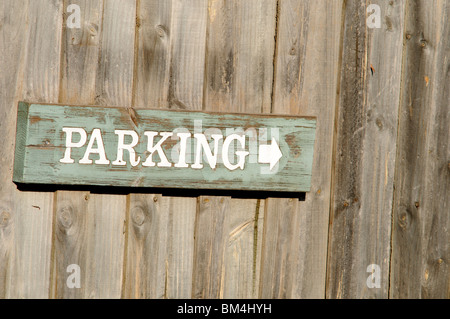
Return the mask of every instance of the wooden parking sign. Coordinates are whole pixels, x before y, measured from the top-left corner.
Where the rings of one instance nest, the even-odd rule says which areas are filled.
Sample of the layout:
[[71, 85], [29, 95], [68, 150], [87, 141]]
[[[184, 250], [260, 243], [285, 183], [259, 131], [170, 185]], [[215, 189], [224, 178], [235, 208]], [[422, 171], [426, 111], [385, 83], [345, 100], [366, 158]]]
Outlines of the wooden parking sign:
[[304, 192], [310, 189], [316, 122], [315, 118], [296, 116], [214, 113], [149, 109], [135, 109], [120, 107], [45, 105], [20, 102], [18, 108], [15, 159], [13, 179], [16, 183], [138, 187], [217, 189], [294, 192]]

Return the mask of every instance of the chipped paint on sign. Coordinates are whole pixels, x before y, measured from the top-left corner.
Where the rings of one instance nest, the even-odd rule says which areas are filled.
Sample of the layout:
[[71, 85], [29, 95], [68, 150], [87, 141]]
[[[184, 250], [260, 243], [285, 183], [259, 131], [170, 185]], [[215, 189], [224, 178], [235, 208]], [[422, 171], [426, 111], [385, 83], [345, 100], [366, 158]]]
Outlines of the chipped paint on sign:
[[19, 102], [14, 175], [14, 181], [20, 183], [84, 185], [177, 188], [263, 190], [272, 191], [309, 191], [315, 134], [315, 118], [308, 117], [169, 111], [145, 109], [134, 110], [129, 108], [30, 104]]

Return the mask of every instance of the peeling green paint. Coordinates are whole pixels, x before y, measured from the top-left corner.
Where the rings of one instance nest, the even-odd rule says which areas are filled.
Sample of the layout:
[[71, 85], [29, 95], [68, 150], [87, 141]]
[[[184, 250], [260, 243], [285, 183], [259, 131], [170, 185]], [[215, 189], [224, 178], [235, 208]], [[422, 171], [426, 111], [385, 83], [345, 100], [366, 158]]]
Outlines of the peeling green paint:
[[[287, 116], [190, 112], [146, 109], [133, 110], [113, 107], [50, 105], [30, 104], [19, 102], [14, 173], [14, 181], [20, 183], [48, 184], [87, 185], [178, 188], [256, 190], [296, 192], [309, 191], [310, 186], [315, 134], [315, 118]], [[162, 132], [172, 132], [173, 135], [161, 144], [161, 150], [171, 164], [170, 167], [146, 167], [141, 165], [150, 154], [148, 150], [148, 140], [145, 133], [149, 131]], [[118, 154], [118, 136], [114, 130], [124, 130], [136, 132], [139, 138], [133, 149], [140, 160], [136, 166], [131, 165], [128, 150], [123, 151], [123, 160], [127, 162], [124, 166], [112, 165]], [[217, 164], [212, 166], [204, 155], [202, 159], [203, 169], [194, 169], [192, 165], [196, 157], [197, 141], [194, 137], [195, 133], [204, 134], [208, 141], [211, 152], [215, 151], [211, 134], [221, 135], [217, 155]], [[80, 164], [94, 129], [100, 130], [108, 165], [95, 164], [98, 154], [88, 154], [92, 164]], [[74, 163], [62, 163], [61, 159], [65, 156], [67, 133], [62, 128], [82, 128], [86, 133], [86, 142], [80, 147], [72, 147], [70, 153]], [[192, 134], [186, 143], [187, 167], [176, 167], [178, 153], [174, 149], [180, 148], [179, 132], [188, 132]], [[232, 141], [228, 156], [220, 154], [225, 140], [233, 134], [246, 136], [244, 150], [236, 139]], [[265, 156], [272, 156], [279, 147], [281, 158], [275, 157], [270, 160], [276, 160], [274, 167], [259, 156], [259, 151], [263, 149], [263, 145], [272, 145]], [[238, 150], [248, 152], [242, 167], [230, 170], [221, 158], [228, 159], [233, 165], [239, 160]], [[159, 166], [161, 162], [160, 153], [154, 150], [152, 159]], [[124, 144], [131, 144], [131, 136], [124, 136]], [[71, 142], [76, 143], [81, 137], [74, 133]], [[97, 139], [93, 144], [95, 149], [100, 148]], [[156, 136], [153, 146], [159, 141]]]

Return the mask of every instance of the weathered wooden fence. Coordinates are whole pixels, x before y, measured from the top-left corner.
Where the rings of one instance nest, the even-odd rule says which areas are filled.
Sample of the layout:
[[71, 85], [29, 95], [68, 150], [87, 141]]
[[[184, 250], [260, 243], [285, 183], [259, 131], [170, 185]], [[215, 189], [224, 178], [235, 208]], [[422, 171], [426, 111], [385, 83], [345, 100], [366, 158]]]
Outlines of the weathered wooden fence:
[[[0, 298], [450, 298], [450, 145], [450, 1], [446, 0], [240, 0], [0, 0]], [[256, 113], [298, 114], [318, 117], [311, 189], [302, 200], [290, 198], [251, 198], [204, 194], [194, 197], [172, 194], [95, 192], [89, 188], [76, 190], [20, 189], [12, 182], [17, 105], [22, 100], [31, 102]], [[68, 265], [80, 265], [81, 288], [67, 287]], [[74, 26], [68, 6], [75, 3], [80, 9], [80, 27]]]

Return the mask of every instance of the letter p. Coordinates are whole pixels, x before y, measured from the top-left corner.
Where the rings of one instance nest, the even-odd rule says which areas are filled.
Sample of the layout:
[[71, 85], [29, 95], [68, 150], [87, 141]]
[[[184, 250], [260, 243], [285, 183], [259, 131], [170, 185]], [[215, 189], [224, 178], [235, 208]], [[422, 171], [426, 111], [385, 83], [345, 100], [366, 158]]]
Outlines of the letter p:
[[[75, 128], [63, 127], [62, 129], [66, 134], [66, 140], [65, 144], [66, 148], [64, 156], [60, 161], [62, 163], [74, 163], [74, 161], [71, 157], [71, 148], [77, 148], [81, 147], [86, 143], [87, 139], [87, 135], [86, 131], [82, 128]], [[73, 133], [78, 133], [80, 136], [80, 140], [77, 142], [73, 142], [72, 139]]]

